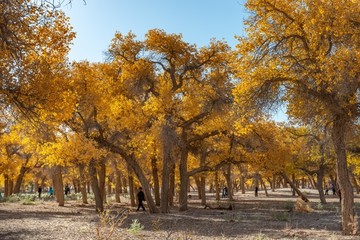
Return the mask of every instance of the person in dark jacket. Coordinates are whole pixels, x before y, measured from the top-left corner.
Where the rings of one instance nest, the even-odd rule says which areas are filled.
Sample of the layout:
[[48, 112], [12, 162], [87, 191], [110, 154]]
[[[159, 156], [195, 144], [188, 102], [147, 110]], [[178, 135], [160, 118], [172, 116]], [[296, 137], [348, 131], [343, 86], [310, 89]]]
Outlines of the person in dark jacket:
[[144, 211], [145, 211], [145, 208], [143, 204], [143, 201], [145, 201], [145, 196], [143, 191], [142, 190], [142, 186], [141, 188], [140, 186], [139, 191], [137, 195], [138, 201], [138, 206], [137, 210], [138, 212], [141, 206]]

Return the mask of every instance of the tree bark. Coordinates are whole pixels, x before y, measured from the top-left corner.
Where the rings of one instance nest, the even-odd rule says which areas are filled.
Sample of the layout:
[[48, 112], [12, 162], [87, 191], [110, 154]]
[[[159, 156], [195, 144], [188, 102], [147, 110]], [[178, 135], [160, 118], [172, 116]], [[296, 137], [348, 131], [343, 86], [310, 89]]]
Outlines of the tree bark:
[[[206, 180], [205, 173], [203, 172], [200, 177], [200, 184], [201, 192], [200, 190], [201, 196], [201, 203], [204, 207], [206, 204]], [[206, 147], [202, 147], [201, 155], [200, 160], [200, 166], [205, 166], [206, 162], [207, 154], [207, 149]]]
[[169, 194], [168, 196], [169, 206], [174, 206], [174, 202], [175, 186], [175, 164], [173, 161], [172, 166], [170, 172], [170, 179]]
[[332, 135], [332, 139], [337, 157], [336, 165], [338, 180], [339, 190], [341, 194], [342, 227], [343, 234], [348, 235], [354, 235], [358, 234], [358, 225], [357, 218], [356, 214], [354, 210], [354, 198], [352, 186], [349, 177], [347, 162], [346, 152], [345, 135], [345, 129], [347, 125], [341, 116], [337, 116], [336, 120], [333, 122]]
[[323, 184], [324, 174], [324, 170], [323, 166], [320, 166], [320, 168], [317, 172], [317, 177], [316, 186], [318, 190], [321, 203], [324, 204], [326, 204], [326, 199], [324, 193]]
[[7, 197], [11, 195], [10, 193], [9, 182], [9, 178], [8, 174], [4, 174], [4, 186], [5, 184], [4, 189], [4, 197]]
[[88, 203], [87, 196], [87, 191], [86, 189], [87, 185], [87, 181], [85, 175], [85, 173], [84, 164], [79, 164], [78, 167], [80, 179], [80, 189], [82, 197], [82, 201], [85, 205], [86, 204]]
[[25, 164], [21, 166], [19, 175], [18, 176], [16, 180], [16, 183], [14, 187], [13, 193], [20, 193], [21, 183], [22, 185], [23, 179], [28, 169], [26, 166], [26, 165], [28, 161], [28, 159]]
[[130, 202], [132, 207], [135, 207], [136, 205], [135, 194], [136, 194], [134, 185], [134, 181], [131, 169], [130, 170], [130, 166], [128, 166], [128, 180], [129, 188]]
[[106, 187], [105, 189], [106, 183], [106, 159], [104, 158], [103, 157], [100, 161], [100, 168], [98, 174], [99, 189], [102, 201], [105, 203], [106, 203]]
[[180, 182], [179, 203], [179, 211], [186, 211], [188, 208], [187, 203], [188, 205], [187, 193], [188, 195], [189, 178], [187, 168], [188, 155], [187, 136], [186, 129], [182, 128], [181, 141], [181, 153], [179, 166]]
[[101, 212], [105, 211], [104, 210], [103, 204], [103, 200], [102, 200], [97, 177], [96, 162], [96, 160], [95, 159], [91, 159], [89, 163], [89, 171], [90, 181], [93, 193], [94, 194], [96, 211]]
[[121, 173], [117, 165], [117, 163], [115, 159], [113, 162], [113, 165], [115, 169], [115, 201], [118, 203], [122, 202], [121, 201], [120, 195], [122, 186], [121, 179]]
[[160, 206], [160, 190], [159, 177], [158, 172], [157, 159], [155, 156], [151, 158], [152, 173], [154, 185], [154, 190], [155, 202], [156, 206]]
[[62, 174], [61, 170], [61, 166], [57, 165], [53, 167], [53, 179], [55, 196], [59, 206], [64, 206], [65, 199], [64, 198], [64, 191]]
[[231, 163], [228, 163], [226, 167], [225, 165], [225, 171], [224, 173], [227, 184], [228, 190], [228, 196], [230, 201], [234, 200], [233, 199], [233, 193], [232, 178]]
[[221, 188], [220, 190], [219, 175], [217, 170], [215, 173], [215, 180], [216, 196], [216, 200], [219, 201], [220, 201], [220, 192]]

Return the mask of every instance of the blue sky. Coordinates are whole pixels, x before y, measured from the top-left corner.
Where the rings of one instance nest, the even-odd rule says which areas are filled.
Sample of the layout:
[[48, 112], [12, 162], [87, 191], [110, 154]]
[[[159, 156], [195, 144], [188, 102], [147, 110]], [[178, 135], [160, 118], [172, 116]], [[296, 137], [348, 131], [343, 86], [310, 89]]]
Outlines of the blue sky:
[[200, 47], [208, 44], [211, 38], [215, 38], [219, 40], [223, 39], [230, 45], [234, 47], [238, 41], [233, 37], [236, 35], [243, 35], [244, 26], [243, 22], [247, 17], [247, 12], [244, 6], [245, 0], [102, 0], [86, 0], [86, 5], [80, 0], [73, 0], [72, 6], [65, 6], [63, 9], [70, 18], [71, 23], [77, 36], [73, 43], [72, 49], [69, 56], [70, 60], [87, 60], [93, 62], [102, 61], [105, 59], [104, 54], [108, 47], [116, 31], [126, 34], [130, 31], [137, 35], [139, 39], [143, 39], [148, 30], [156, 28], [165, 30], [168, 33], [181, 33], [185, 41], [191, 44], [195, 44]]
[[[165, 30], [168, 33], [173, 33], [182, 34], [184, 41], [201, 47], [209, 44], [211, 38], [215, 38], [219, 40], [225, 40], [230, 46], [235, 47], [237, 40], [233, 37], [236, 35], [244, 36], [244, 28], [243, 21], [247, 18], [248, 13], [244, 6], [245, 0], [101, 0], [86, 0], [86, 6], [82, 0], [73, 0], [71, 6], [65, 6], [63, 9], [70, 18], [71, 23], [77, 36], [73, 43], [69, 58], [72, 61], [87, 60], [91, 62], [101, 62], [105, 60], [104, 52], [106, 51], [116, 31], [126, 34], [131, 30], [139, 39], [143, 39], [148, 30], [156, 28]], [[277, 114], [273, 118], [278, 121], [283, 121], [287, 118], [284, 113], [285, 109], [281, 108]]]

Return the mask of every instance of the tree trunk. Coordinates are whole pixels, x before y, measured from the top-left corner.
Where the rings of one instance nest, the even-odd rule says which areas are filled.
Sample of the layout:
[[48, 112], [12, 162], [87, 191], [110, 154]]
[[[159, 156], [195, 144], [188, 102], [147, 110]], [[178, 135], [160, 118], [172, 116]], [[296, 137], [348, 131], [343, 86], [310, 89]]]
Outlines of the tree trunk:
[[224, 173], [227, 184], [228, 192], [228, 196], [230, 201], [234, 200], [233, 199], [233, 193], [232, 178], [231, 165], [230, 163], [225, 166], [225, 171]]
[[295, 190], [299, 197], [300, 195], [301, 199], [305, 201], [305, 202], [309, 202], [308, 198], [303, 194], [301, 192], [290, 180], [285, 173], [281, 173], [281, 175], [284, 179], [284, 183], [285, 182], [289, 183], [291, 187]]
[[175, 165], [174, 162], [172, 168], [171, 166], [170, 176], [170, 180], [169, 193], [168, 198], [169, 202], [169, 206], [174, 206], [174, 202], [175, 186]]
[[101, 212], [105, 211], [104, 210], [103, 204], [103, 200], [102, 200], [97, 177], [96, 162], [96, 160], [95, 159], [91, 159], [89, 163], [89, 171], [90, 181], [93, 193], [94, 194], [96, 211]]
[[179, 211], [186, 211], [188, 208], [187, 203], [188, 205], [187, 193], [188, 195], [189, 178], [187, 169], [188, 153], [187, 140], [187, 136], [186, 129], [182, 129], [181, 140], [181, 153], [179, 166], [180, 182], [179, 203]]
[[[201, 203], [204, 207], [206, 204], [206, 180], [205, 173], [201, 173], [200, 180], [200, 184], [201, 192], [200, 190], [201, 196]], [[206, 162], [207, 154], [207, 148], [203, 146], [202, 148], [200, 160], [200, 166], [205, 166]]]
[[123, 191], [124, 193], [128, 193], [128, 186], [126, 176], [123, 176], [122, 180], [123, 184]]
[[195, 181], [195, 183], [197, 187], [198, 198], [201, 199], [202, 195], [201, 190], [202, 190], [200, 178], [197, 176], [193, 176], [193, 178]]
[[19, 175], [18, 175], [15, 186], [13, 192], [13, 193], [17, 194], [15, 193], [20, 193], [21, 183], [22, 185], [23, 179], [24, 178], [26, 171], [27, 173], [27, 169], [26, 166], [21, 166]]
[[220, 201], [220, 190], [219, 175], [217, 170], [215, 173], [215, 180], [216, 196], [216, 200], [219, 201]]
[[98, 173], [99, 190], [100, 192], [101, 198], [104, 203], [106, 203], [106, 187], [105, 189], [106, 183], [106, 159], [104, 158], [102, 158], [100, 162], [100, 169]]
[[132, 207], [135, 207], [136, 206], [135, 195], [136, 193], [135, 192], [134, 181], [131, 169], [130, 170], [130, 166], [128, 166], [128, 180], [129, 188], [130, 202]]
[[122, 186], [121, 179], [121, 173], [117, 165], [117, 163], [114, 159], [113, 164], [113, 165], [115, 169], [115, 201], [118, 203], [122, 202], [121, 201], [120, 195]]
[[349, 177], [347, 162], [346, 152], [345, 135], [345, 131], [347, 124], [342, 118], [337, 116], [337, 119], [334, 121], [332, 131], [332, 139], [337, 157], [336, 165], [337, 171], [339, 190], [341, 197], [342, 224], [342, 230], [345, 235], [353, 235], [358, 234], [358, 227], [357, 218], [356, 214], [354, 210], [354, 198], [352, 186]]
[[[293, 185], [297, 187], [296, 182], [295, 174], [293, 172], [292, 177], [292, 181]], [[292, 195], [295, 196], [295, 191], [293, 188]]]
[[322, 204], [326, 204], [326, 201], [324, 193], [323, 184], [324, 174], [324, 170], [323, 166], [320, 166], [320, 168], [317, 173], [317, 179], [316, 186], [318, 190], [319, 194], [320, 200]]
[[245, 184], [245, 177], [242, 175], [241, 174], [240, 181], [241, 193], [244, 194], [245, 194], [246, 191], [244, 190], [246, 190], [245, 187], [246, 189]]
[[273, 192], [275, 192], [276, 184], [276, 176], [274, 173], [272, 179], [272, 185], [271, 183], [272, 187], [271, 185], [272, 191]]
[[270, 197], [269, 196], [265, 183], [261, 177], [260, 178], [260, 182], [264, 189], [264, 190], [266, 197]]
[[168, 213], [169, 211], [168, 198], [169, 194], [170, 182], [170, 169], [172, 160], [171, 157], [171, 152], [168, 146], [165, 146], [168, 144], [164, 144], [163, 149], [163, 159], [162, 178], [161, 190], [160, 209], [161, 213]]
[[155, 202], [156, 206], [160, 206], [160, 190], [159, 177], [158, 172], [157, 159], [155, 156], [151, 159], [152, 173], [154, 185], [154, 190]]
[[64, 206], [65, 199], [64, 198], [64, 191], [62, 174], [61, 170], [61, 166], [57, 165], [53, 167], [53, 176], [54, 190], [57, 202], [58, 202], [59, 206]]
[[85, 175], [85, 173], [84, 164], [79, 164], [81, 165], [78, 165], [79, 174], [80, 178], [80, 189], [82, 197], [82, 201], [85, 205], [86, 204], [88, 203], [87, 196], [87, 189], [86, 191], [87, 181]]
[[113, 182], [112, 178], [113, 180], [113, 175], [109, 175], [107, 178], [107, 191], [106, 191], [108, 195], [111, 194], [112, 194], [112, 180]]
[[4, 189], [4, 197], [6, 197], [10, 196], [9, 182], [9, 178], [8, 174], [4, 174], [4, 186], [5, 184]]

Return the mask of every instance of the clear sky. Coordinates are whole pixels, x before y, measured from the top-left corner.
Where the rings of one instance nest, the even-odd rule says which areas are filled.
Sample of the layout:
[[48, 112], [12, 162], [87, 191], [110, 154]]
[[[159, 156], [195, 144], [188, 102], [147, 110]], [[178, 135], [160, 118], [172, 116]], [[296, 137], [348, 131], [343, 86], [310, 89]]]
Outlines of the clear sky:
[[224, 40], [233, 47], [236, 45], [237, 41], [234, 37], [236, 35], [243, 35], [244, 26], [243, 22], [247, 17], [247, 12], [244, 6], [245, 0], [101, 0], [86, 0], [86, 6], [82, 0], [73, 0], [71, 6], [65, 6], [63, 9], [70, 18], [72, 26], [77, 34], [69, 56], [70, 60], [88, 60], [92, 62], [102, 61], [105, 59], [104, 54], [108, 47], [116, 31], [126, 34], [131, 30], [139, 39], [143, 39], [148, 30], [156, 28], [165, 30], [168, 33], [181, 33], [185, 41], [191, 44], [195, 44], [200, 47], [208, 44], [211, 38], [215, 38], [219, 40]]

